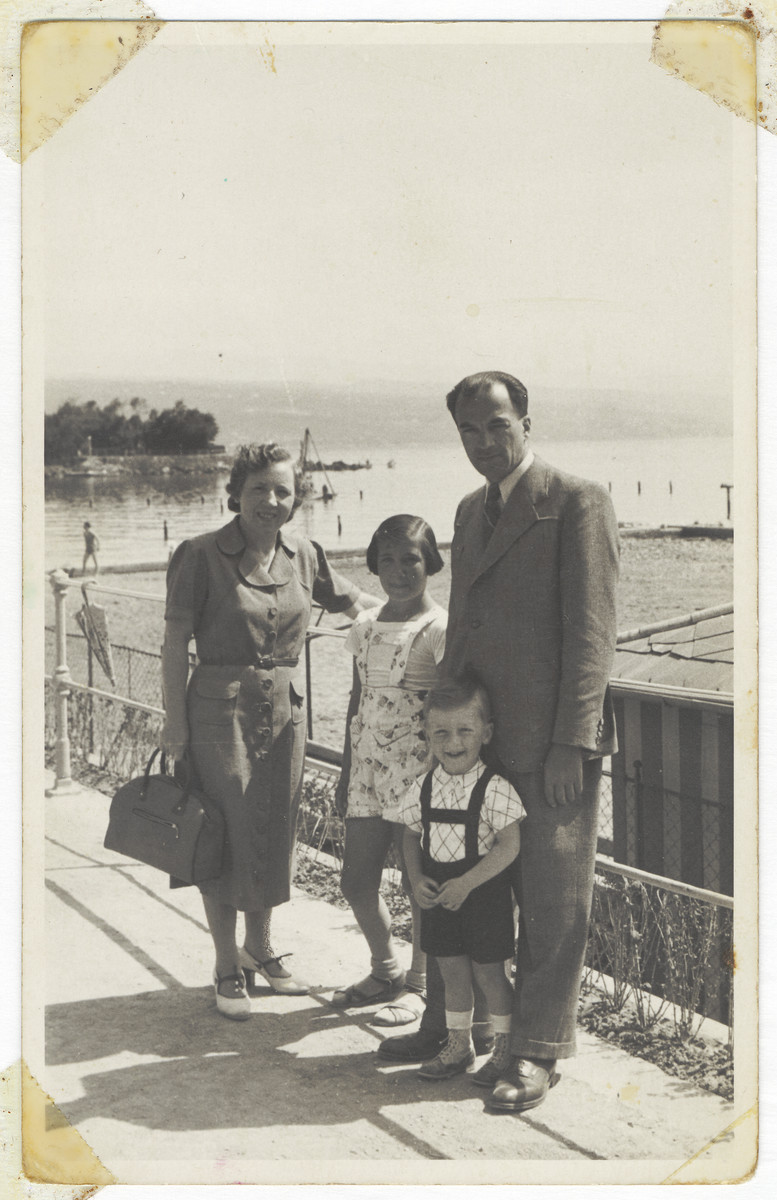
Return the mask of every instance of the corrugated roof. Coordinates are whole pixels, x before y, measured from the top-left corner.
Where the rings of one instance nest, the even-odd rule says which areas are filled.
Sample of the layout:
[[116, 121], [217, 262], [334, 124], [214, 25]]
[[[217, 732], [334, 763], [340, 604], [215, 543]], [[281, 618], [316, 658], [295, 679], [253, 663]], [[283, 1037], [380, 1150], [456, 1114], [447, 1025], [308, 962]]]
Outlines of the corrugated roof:
[[658, 631], [637, 640], [619, 644], [612, 674], [614, 679], [732, 694], [733, 687], [733, 612], [688, 623], [676, 628]]

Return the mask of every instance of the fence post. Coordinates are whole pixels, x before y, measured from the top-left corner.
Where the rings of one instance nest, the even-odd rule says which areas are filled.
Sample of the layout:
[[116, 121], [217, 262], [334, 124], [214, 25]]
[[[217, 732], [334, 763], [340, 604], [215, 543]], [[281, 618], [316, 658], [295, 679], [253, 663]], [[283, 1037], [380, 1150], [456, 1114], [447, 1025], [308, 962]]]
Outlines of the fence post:
[[[89, 726], [88, 755], [94, 754], [94, 698], [90, 693], [88, 698], [89, 710]], [[94, 687], [93, 668], [93, 653], [91, 643], [88, 636], [86, 640], [87, 652], [87, 683], [90, 688]]]
[[311, 639], [308, 633], [305, 639], [305, 658], [306, 680], [307, 706], [307, 723], [308, 735], [312, 740], [313, 734], [312, 685], [311, 648]]
[[67, 633], [66, 629], [68, 576], [62, 569], [51, 571], [50, 577], [55, 603], [56, 664], [54, 676], [56, 715], [55, 782], [52, 788], [46, 790], [46, 795], [55, 796], [78, 793], [82, 788], [72, 779], [68, 717], [68, 704], [71, 678], [67, 661]]

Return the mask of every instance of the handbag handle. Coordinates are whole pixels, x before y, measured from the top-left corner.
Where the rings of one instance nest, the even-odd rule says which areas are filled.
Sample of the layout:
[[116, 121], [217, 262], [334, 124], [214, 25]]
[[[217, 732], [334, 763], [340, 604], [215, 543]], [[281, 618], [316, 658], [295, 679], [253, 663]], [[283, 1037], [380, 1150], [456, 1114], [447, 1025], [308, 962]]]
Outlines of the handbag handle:
[[[173, 812], [183, 812], [190, 797], [191, 783], [191, 771], [187, 763], [186, 768], [186, 780], [184, 784], [173, 776], [167, 776], [167, 758], [164, 751], [161, 751], [160, 764], [161, 774], [168, 777], [173, 784], [181, 790], [182, 795], [179, 801], [175, 806]], [[147, 794], [151, 769], [156, 757], [160, 752], [160, 747], [155, 747], [150, 756], [145, 768], [140, 798], [144, 802]], [[183, 763], [184, 759], [176, 761]]]
[[[160, 752], [160, 747], [155, 747], [151, 754], [149, 759], [146, 765], [143, 777], [143, 785], [141, 798], [144, 798], [148, 788], [149, 777], [153, 763], [156, 757]], [[167, 767], [165, 752], [162, 750], [160, 761], [161, 774], [166, 774], [166, 765]]]

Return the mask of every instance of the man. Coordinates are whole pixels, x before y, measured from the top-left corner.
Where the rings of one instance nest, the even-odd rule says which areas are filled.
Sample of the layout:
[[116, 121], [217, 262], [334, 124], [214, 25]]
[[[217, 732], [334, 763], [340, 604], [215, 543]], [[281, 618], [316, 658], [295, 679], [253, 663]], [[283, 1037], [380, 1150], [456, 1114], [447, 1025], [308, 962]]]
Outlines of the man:
[[[468, 458], [488, 484], [466, 497], [458, 507], [451, 550], [452, 582], [444, 671], [454, 675], [471, 666], [483, 680], [494, 709], [494, 757], [519, 794], [526, 809], [522, 850], [515, 867], [514, 887], [520, 910], [510, 1065], [501, 1074], [487, 1103], [492, 1108], [522, 1111], [540, 1104], [557, 1079], [556, 1061], [575, 1053], [576, 1014], [593, 885], [601, 759], [615, 750], [614, 723], [607, 685], [615, 648], [615, 595], [619, 555], [617, 526], [609, 497], [599, 485], [567, 475], [536, 458], [529, 446], [528, 396], [520, 381], [503, 372], [485, 372], [465, 378], [446, 397]], [[444, 994], [433, 959], [428, 973], [428, 1005], [417, 1033], [384, 1040], [378, 1052], [391, 1060], [410, 1061], [432, 1057], [444, 1040]]]

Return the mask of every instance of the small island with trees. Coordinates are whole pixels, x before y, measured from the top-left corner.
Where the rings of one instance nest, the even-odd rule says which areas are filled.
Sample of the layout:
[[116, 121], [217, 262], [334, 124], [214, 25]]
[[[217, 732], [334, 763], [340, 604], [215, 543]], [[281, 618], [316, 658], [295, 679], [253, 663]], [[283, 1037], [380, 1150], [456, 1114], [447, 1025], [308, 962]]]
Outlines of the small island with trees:
[[80, 404], [72, 400], [65, 401], [54, 413], [46, 414], [44, 422], [44, 461], [47, 474], [64, 475], [151, 474], [157, 471], [223, 470], [225, 447], [215, 443], [219, 427], [212, 414], [188, 407], [181, 399], [171, 408], [148, 411], [145, 400], [136, 397], [128, 401], [114, 400], [102, 407], [93, 400]]

